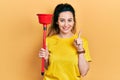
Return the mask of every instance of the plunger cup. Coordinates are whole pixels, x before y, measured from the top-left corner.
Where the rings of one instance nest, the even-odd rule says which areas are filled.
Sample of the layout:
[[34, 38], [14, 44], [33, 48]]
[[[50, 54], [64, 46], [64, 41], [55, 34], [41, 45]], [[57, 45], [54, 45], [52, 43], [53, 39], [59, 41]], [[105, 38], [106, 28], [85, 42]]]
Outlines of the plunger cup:
[[[52, 20], [52, 14], [37, 14], [38, 18], [40, 24], [43, 24], [43, 48], [46, 49], [46, 36], [47, 28], [47, 24], [50, 24]], [[41, 75], [44, 75], [44, 64], [45, 60], [46, 59], [42, 58], [41, 65]]]

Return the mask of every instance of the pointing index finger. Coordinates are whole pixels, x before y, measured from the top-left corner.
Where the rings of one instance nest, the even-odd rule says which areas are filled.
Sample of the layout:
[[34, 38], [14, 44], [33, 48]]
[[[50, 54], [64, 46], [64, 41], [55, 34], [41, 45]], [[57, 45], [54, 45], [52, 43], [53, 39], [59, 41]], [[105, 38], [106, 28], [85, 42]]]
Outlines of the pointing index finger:
[[79, 31], [78, 33], [78, 37], [79, 39], [81, 35], [81, 31]]

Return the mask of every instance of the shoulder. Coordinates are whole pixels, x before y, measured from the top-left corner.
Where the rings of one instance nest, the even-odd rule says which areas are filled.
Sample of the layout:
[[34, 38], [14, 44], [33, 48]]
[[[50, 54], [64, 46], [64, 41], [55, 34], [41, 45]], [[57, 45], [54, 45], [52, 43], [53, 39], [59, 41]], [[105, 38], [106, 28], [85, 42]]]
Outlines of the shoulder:
[[57, 35], [53, 35], [51, 36], [47, 36], [47, 39], [53, 39], [57, 38]]
[[57, 40], [57, 35], [52, 35], [54, 36], [49, 36], [45, 39], [48, 41], [53, 41]]
[[58, 41], [58, 39], [57, 35], [52, 35], [54, 36], [48, 36], [46, 39], [47, 45], [50, 49], [50, 45], [51, 46], [55, 45]]

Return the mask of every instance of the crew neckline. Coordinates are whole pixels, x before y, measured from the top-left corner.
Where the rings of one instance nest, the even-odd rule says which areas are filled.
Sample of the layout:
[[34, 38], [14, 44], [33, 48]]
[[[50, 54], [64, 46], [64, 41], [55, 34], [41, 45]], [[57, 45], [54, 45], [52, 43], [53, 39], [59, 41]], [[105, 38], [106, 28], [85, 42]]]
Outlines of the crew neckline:
[[58, 35], [56, 35], [57, 38], [63, 40], [67, 40], [75, 37], [76, 35], [77, 34], [73, 34], [71, 37], [63, 38]]

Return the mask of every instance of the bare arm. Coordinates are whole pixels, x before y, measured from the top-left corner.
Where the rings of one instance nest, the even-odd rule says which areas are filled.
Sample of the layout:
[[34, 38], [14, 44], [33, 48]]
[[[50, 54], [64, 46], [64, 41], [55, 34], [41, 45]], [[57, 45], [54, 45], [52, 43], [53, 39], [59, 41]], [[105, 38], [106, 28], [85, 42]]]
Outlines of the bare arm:
[[89, 69], [89, 62], [85, 60], [84, 55], [84, 53], [80, 53], [82, 54], [78, 54], [78, 64], [81, 75], [81, 76], [85, 76], [87, 73]]
[[74, 44], [77, 50], [78, 54], [78, 64], [81, 75], [81, 76], [85, 76], [87, 73], [89, 69], [89, 62], [87, 61], [86, 60], [84, 56], [85, 51], [83, 47], [83, 42], [81, 38], [80, 37], [81, 33], [79, 31], [78, 36], [78, 38], [74, 40]]
[[42, 58], [46, 59], [45, 60], [45, 65], [43, 66], [47, 69], [48, 69], [49, 61], [49, 53], [48, 49], [44, 50], [46, 49], [41, 48], [39, 53], [39, 57]]
[[45, 60], [45, 68], [48, 69], [49, 64], [49, 60], [47, 60], [49, 59]]

